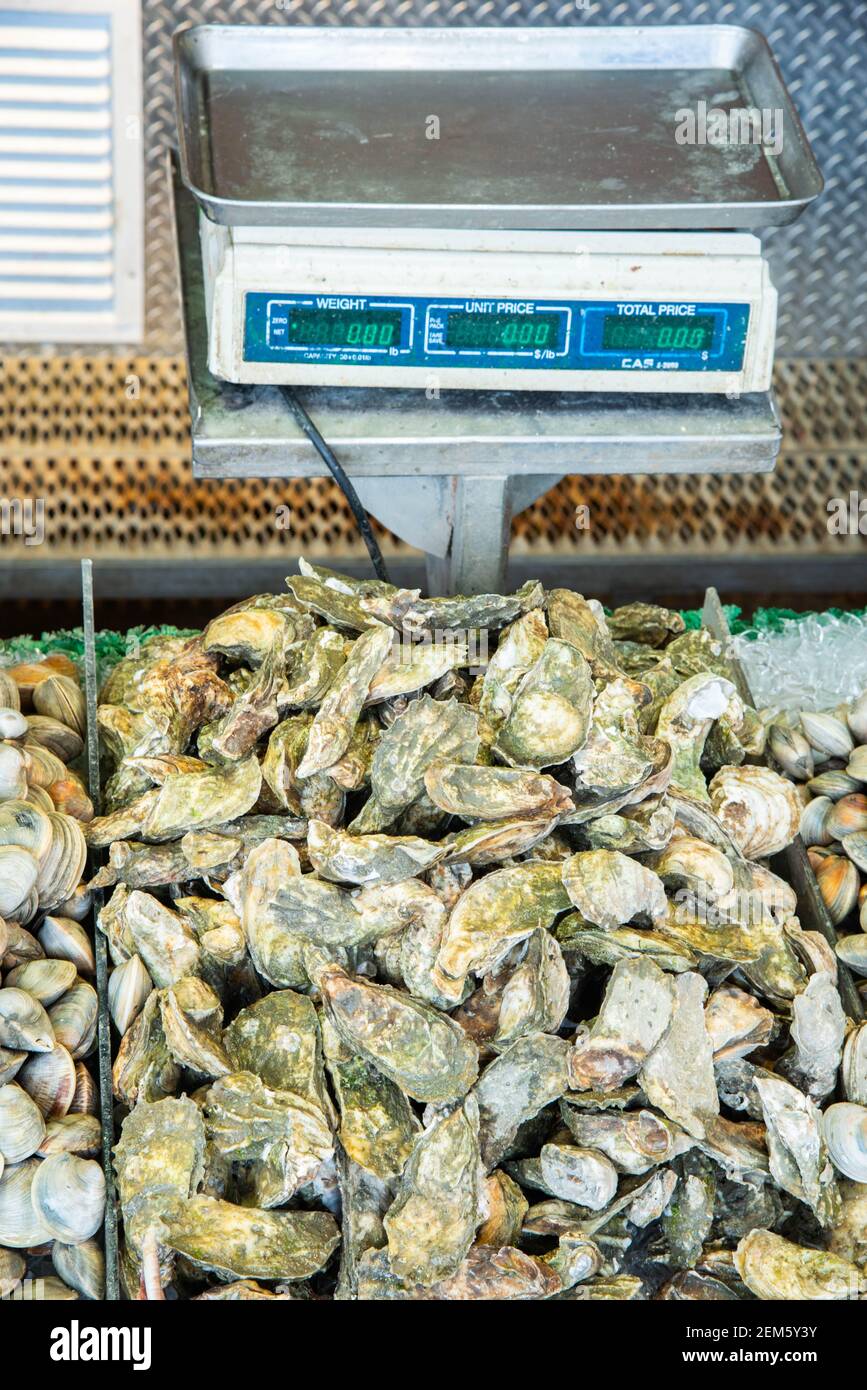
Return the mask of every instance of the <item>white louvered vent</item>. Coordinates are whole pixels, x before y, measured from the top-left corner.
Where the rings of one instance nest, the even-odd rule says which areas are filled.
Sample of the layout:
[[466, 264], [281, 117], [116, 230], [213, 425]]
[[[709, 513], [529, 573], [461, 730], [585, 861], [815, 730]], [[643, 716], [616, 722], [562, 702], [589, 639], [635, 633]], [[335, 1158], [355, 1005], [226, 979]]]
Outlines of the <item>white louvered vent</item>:
[[141, 126], [141, 46], [139, 0], [0, 0], [0, 342], [137, 342], [143, 334], [143, 172]]

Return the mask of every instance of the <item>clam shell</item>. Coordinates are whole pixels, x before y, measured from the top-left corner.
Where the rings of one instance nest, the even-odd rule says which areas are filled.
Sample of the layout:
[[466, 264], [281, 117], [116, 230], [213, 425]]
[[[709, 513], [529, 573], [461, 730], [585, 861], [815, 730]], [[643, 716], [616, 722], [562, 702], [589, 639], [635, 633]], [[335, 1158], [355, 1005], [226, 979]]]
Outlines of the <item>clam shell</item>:
[[76, 1092], [76, 1066], [69, 1052], [64, 1046], [58, 1044], [50, 1051], [29, 1056], [20, 1071], [17, 1078], [20, 1084], [34, 1100], [46, 1119], [65, 1114], [70, 1108]]
[[867, 1106], [867, 1024], [861, 1024], [850, 1032], [844, 1045], [841, 1072], [841, 1083], [844, 1095], [848, 1101]]
[[11, 1050], [0, 1046], [0, 1086], [4, 1086], [8, 1082], [15, 1078], [30, 1054], [22, 1050]]
[[65, 764], [56, 754], [29, 738], [23, 751], [27, 772], [27, 781], [31, 787], [36, 786], [47, 790], [55, 781], [66, 778], [67, 772]]
[[49, 750], [65, 765], [82, 755], [84, 747], [84, 740], [78, 732], [55, 718], [40, 714], [27, 715], [29, 741]]
[[99, 1119], [92, 1115], [67, 1113], [67, 1115], [53, 1118], [47, 1122], [43, 1138], [37, 1150], [38, 1156], [45, 1158], [58, 1153], [69, 1152], [84, 1156], [94, 1156], [99, 1153], [101, 1145], [101, 1127]]
[[68, 1153], [60, 1153], [44, 1159], [34, 1176], [30, 1194], [34, 1212], [53, 1238], [66, 1243], [75, 1244], [94, 1236], [102, 1224], [105, 1207], [105, 1179], [100, 1163]]
[[16, 846], [28, 850], [39, 863], [49, 851], [52, 839], [52, 828], [48, 816], [32, 804], [20, 799], [13, 799], [0, 804], [0, 844], [8, 846]]
[[71, 919], [79, 923], [87, 919], [92, 909], [93, 901], [92, 895], [86, 884], [79, 884], [70, 895], [57, 909], [57, 915], [66, 918]]
[[6, 675], [14, 681], [20, 694], [29, 701], [37, 684], [53, 675], [60, 673], [72, 677], [77, 675], [75, 664], [62, 652], [53, 652], [40, 661], [26, 662], [7, 668]]
[[96, 1301], [105, 1299], [105, 1262], [102, 1250], [98, 1242], [93, 1239], [70, 1245], [56, 1240], [52, 1247], [52, 1262], [57, 1273], [65, 1284], [85, 1298]]
[[27, 790], [27, 760], [23, 751], [13, 744], [0, 741], [0, 800], [25, 797]]
[[17, 709], [4, 706], [0, 708], [0, 739], [14, 739], [26, 736], [27, 730], [27, 720]]
[[76, 733], [83, 739], [86, 731], [86, 704], [84, 695], [76, 680], [66, 675], [57, 674], [50, 676], [35, 687], [32, 697], [33, 708], [40, 714], [51, 718], [65, 725]]
[[77, 1062], [75, 1066], [76, 1085], [74, 1094], [69, 1106], [69, 1113], [77, 1113], [95, 1115], [99, 1114], [99, 1096], [97, 1087], [93, 1077], [84, 1062]]
[[72, 962], [78, 972], [83, 975], [93, 975], [95, 971], [95, 959], [93, 945], [87, 933], [79, 923], [71, 918], [58, 915], [49, 915], [44, 918], [38, 933], [38, 940], [48, 956], [60, 960]]
[[5, 986], [23, 989], [47, 1008], [63, 996], [74, 984], [77, 974], [75, 965], [70, 961], [59, 959], [44, 959], [26, 963], [16, 968], [6, 977]]
[[32, 1052], [51, 1052], [56, 1041], [50, 1018], [40, 1003], [29, 994], [20, 989], [3, 987], [0, 991], [0, 1046]]
[[6, 1167], [0, 1177], [0, 1246], [25, 1249], [44, 1244], [52, 1238], [51, 1233], [32, 1204], [32, 1188], [35, 1177], [42, 1166], [40, 1159], [30, 1158], [18, 1164]]
[[823, 1132], [830, 1157], [838, 1171], [856, 1182], [867, 1183], [867, 1107], [850, 1102], [839, 1102], [828, 1107], [822, 1115]]
[[867, 795], [859, 794], [848, 794], [837, 801], [829, 812], [825, 824], [826, 831], [834, 839], [842, 839], [848, 835], [867, 830]]
[[95, 1040], [98, 1017], [98, 999], [95, 989], [87, 982], [80, 980], [48, 1011], [57, 1041], [68, 1049], [73, 1058], [77, 1060], [87, 1055], [91, 1049]]
[[867, 976], [867, 933], [859, 932], [839, 938], [835, 948], [838, 958], [860, 975]]
[[27, 850], [15, 845], [0, 845], [0, 915], [8, 919], [25, 903], [36, 887], [39, 870], [37, 862]]
[[27, 793], [25, 799], [26, 803], [33, 806], [44, 813], [49, 812], [55, 809], [54, 803], [48, 793], [43, 787], [29, 783]]
[[8, 934], [8, 942], [6, 952], [2, 962], [3, 969], [9, 971], [28, 961], [44, 958], [45, 953], [37, 938], [25, 928], [15, 923], [7, 922]]
[[0, 674], [0, 701], [3, 707], [17, 711], [20, 711], [20, 694], [18, 686], [5, 669]]
[[13, 1251], [0, 1248], [0, 1299], [8, 1298], [19, 1286], [24, 1276], [26, 1268], [25, 1258]]
[[847, 716], [847, 723], [856, 740], [860, 743], [867, 743], [867, 689], [850, 704]]
[[833, 837], [827, 833], [826, 826], [827, 817], [834, 803], [828, 796], [817, 796], [805, 806], [802, 812], [800, 822], [800, 833], [806, 847], [823, 846], [830, 844]]
[[834, 801], [838, 800], [843, 796], [858, 792], [860, 788], [860, 783], [845, 772], [838, 769], [833, 769], [821, 773], [810, 780], [807, 784], [809, 790], [815, 797], [826, 797]]
[[862, 744], [854, 749], [846, 768], [847, 775], [863, 783], [867, 783], [867, 744]]
[[69, 896], [81, 880], [87, 857], [87, 846], [79, 822], [71, 817], [54, 811], [48, 817], [53, 831], [51, 852], [41, 864], [37, 885], [41, 910], [49, 913], [55, 911]]
[[814, 763], [811, 745], [804, 735], [797, 729], [774, 723], [768, 732], [768, 749], [785, 774], [798, 781], [806, 781], [814, 775]]
[[813, 749], [830, 757], [848, 757], [854, 747], [854, 741], [851, 733], [846, 724], [833, 715], [804, 711], [800, 715], [803, 732]]
[[48, 790], [49, 797], [55, 809], [85, 823], [94, 818], [94, 807], [82, 783], [74, 777], [67, 777], [53, 782]]
[[135, 954], [113, 970], [108, 983], [108, 997], [111, 1016], [119, 1032], [123, 1035], [138, 1015], [154, 987], [149, 973], [140, 956]]
[[42, 1114], [30, 1096], [14, 1081], [0, 1088], [0, 1154], [7, 1165], [13, 1165], [21, 1162], [36, 1152], [45, 1137], [45, 1124]]
[[821, 895], [826, 905], [833, 924], [837, 926], [844, 920], [856, 905], [860, 884], [859, 874], [853, 862], [841, 855], [832, 855], [825, 859], [819, 867], [816, 876]]
[[842, 849], [848, 857], [862, 873], [867, 873], [867, 831], [862, 831], [846, 835], [841, 842]]

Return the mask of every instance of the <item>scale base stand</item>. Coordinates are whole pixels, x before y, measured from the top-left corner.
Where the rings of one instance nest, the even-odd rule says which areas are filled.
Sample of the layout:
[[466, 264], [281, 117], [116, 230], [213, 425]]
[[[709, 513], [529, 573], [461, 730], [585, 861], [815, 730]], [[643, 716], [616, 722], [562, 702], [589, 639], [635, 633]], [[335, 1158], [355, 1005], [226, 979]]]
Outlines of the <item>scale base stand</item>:
[[[438, 395], [416, 390], [304, 387], [296, 393], [351, 478], [366, 509], [403, 540], [426, 553], [430, 593], [503, 592], [512, 518], [567, 475], [771, 472], [781, 444], [781, 424], [772, 392], [744, 394], [734, 401], [718, 395], [452, 391]], [[274, 388], [233, 386], [214, 378], [207, 366], [207, 326], [197, 204], [179, 180], [173, 160], [173, 186], [188, 367], [194, 477], [203, 478], [288, 478], [326, 476], [325, 466]]]

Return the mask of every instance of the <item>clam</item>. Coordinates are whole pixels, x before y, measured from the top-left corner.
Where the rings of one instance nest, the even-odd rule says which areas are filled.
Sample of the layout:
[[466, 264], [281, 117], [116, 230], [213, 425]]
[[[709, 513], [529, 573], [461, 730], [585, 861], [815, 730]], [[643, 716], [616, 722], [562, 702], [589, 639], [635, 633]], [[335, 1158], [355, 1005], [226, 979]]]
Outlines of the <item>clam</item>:
[[827, 832], [826, 825], [827, 817], [834, 804], [830, 797], [826, 795], [820, 795], [811, 800], [803, 809], [800, 821], [800, 833], [805, 845], [809, 847], [829, 845], [834, 838]]
[[821, 773], [810, 780], [807, 784], [808, 789], [815, 797], [826, 797], [833, 801], [837, 801], [844, 796], [858, 792], [860, 785], [858, 781], [847, 773], [838, 769], [832, 769]]
[[52, 1246], [51, 1259], [57, 1274], [64, 1283], [83, 1297], [95, 1301], [105, 1298], [105, 1261], [102, 1249], [97, 1240], [89, 1239], [75, 1244], [69, 1244], [56, 1240]]
[[32, 1187], [37, 1174], [43, 1165], [39, 1159], [29, 1158], [18, 1164], [7, 1166], [0, 1177], [0, 1246], [22, 1249], [41, 1245], [52, 1239], [52, 1234], [34, 1207], [32, 1201]]
[[41, 1053], [29, 1055], [17, 1077], [19, 1083], [33, 1099], [46, 1119], [65, 1114], [69, 1110], [76, 1091], [76, 1073], [75, 1064], [68, 1050], [56, 1043], [51, 1049]]
[[26, 1264], [25, 1259], [14, 1251], [0, 1248], [0, 1299], [6, 1299], [16, 1291], [20, 1285], [26, 1270]]
[[57, 1042], [66, 1047], [75, 1061], [87, 1055], [95, 1040], [98, 1017], [98, 997], [94, 988], [87, 982], [79, 980], [48, 1012]]
[[79, 822], [69, 816], [53, 811], [47, 815], [52, 828], [52, 846], [46, 859], [41, 862], [37, 884], [40, 909], [45, 912], [53, 912], [66, 900], [81, 880], [87, 857], [87, 846]]
[[853, 750], [846, 767], [846, 774], [861, 783], [867, 783], [867, 744], [861, 744]]
[[69, 1105], [69, 1113], [76, 1113], [94, 1115], [99, 1114], [99, 1096], [95, 1081], [87, 1067], [83, 1062], [76, 1062], [75, 1067], [75, 1089]]
[[0, 1087], [16, 1077], [30, 1054], [22, 1050], [11, 1050], [0, 1046]]
[[17, 1164], [29, 1157], [37, 1151], [45, 1135], [45, 1124], [41, 1112], [30, 1096], [17, 1083], [11, 1082], [0, 1088], [0, 1155], [7, 1165]]
[[867, 1107], [848, 1101], [834, 1104], [828, 1107], [823, 1114], [823, 1131], [829, 1154], [838, 1171], [857, 1183], [867, 1183]]
[[5, 985], [25, 990], [47, 1008], [61, 998], [72, 986], [76, 978], [76, 967], [72, 962], [60, 959], [43, 959], [28, 962], [17, 967], [6, 976]]
[[14, 744], [0, 741], [0, 800], [25, 797], [27, 790], [27, 760], [23, 751]]
[[845, 854], [862, 873], [867, 874], [867, 830], [846, 835], [841, 842], [841, 846]]
[[842, 840], [845, 836], [867, 830], [867, 795], [857, 793], [847, 795], [839, 799], [828, 813], [825, 823], [826, 832], [834, 839]]
[[37, 1151], [39, 1157], [46, 1158], [58, 1153], [73, 1153], [82, 1156], [93, 1156], [99, 1153], [101, 1146], [101, 1125], [99, 1119], [94, 1115], [68, 1113], [67, 1115], [50, 1119], [45, 1126], [45, 1133]]
[[38, 863], [29, 851], [19, 846], [2, 844], [0, 848], [0, 916], [10, 918], [26, 903], [35, 890], [39, 871]]
[[94, 818], [94, 807], [82, 783], [76, 778], [70, 776], [54, 781], [48, 789], [48, 796], [55, 809], [83, 822], [88, 822]]
[[63, 761], [53, 752], [39, 743], [28, 738], [23, 751], [27, 774], [27, 779], [31, 789], [37, 787], [47, 790], [51, 785], [67, 777], [67, 769]]
[[82, 883], [77, 886], [66, 900], [60, 904], [57, 910], [57, 915], [79, 923], [87, 919], [92, 909], [93, 904], [92, 895], [87, 885]]
[[50, 1018], [40, 1003], [29, 994], [20, 989], [3, 987], [0, 991], [0, 1046], [32, 1052], [48, 1053], [54, 1048], [55, 1037]]
[[817, 871], [817, 880], [820, 892], [827, 908], [833, 924], [837, 927], [848, 915], [857, 903], [860, 881], [858, 871], [854, 863], [846, 857], [838, 855], [831, 855], [823, 860]]
[[850, 704], [847, 714], [847, 722], [850, 729], [859, 744], [867, 743], [867, 689]]
[[47, 956], [60, 960], [72, 962], [77, 972], [83, 975], [93, 975], [95, 971], [95, 961], [93, 945], [87, 933], [79, 923], [70, 917], [46, 915], [37, 933], [38, 939]]
[[10, 709], [14, 711], [20, 711], [20, 695], [18, 686], [6, 670], [0, 670], [0, 703], [4, 709]]
[[115, 967], [109, 979], [108, 988], [109, 1007], [113, 1021], [121, 1034], [125, 1033], [141, 1010], [154, 986], [149, 973], [140, 956], [134, 953], [127, 961]]
[[101, 1165], [93, 1160], [80, 1158], [73, 1154], [61, 1153], [45, 1158], [34, 1175], [30, 1194], [34, 1212], [53, 1238], [66, 1243], [75, 1244], [94, 1236], [102, 1224], [105, 1208], [105, 1179]]
[[73, 678], [77, 674], [75, 665], [70, 658], [61, 652], [53, 652], [40, 661], [24, 662], [6, 669], [6, 676], [14, 682], [24, 701], [29, 701], [32, 697], [33, 692], [38, 684], [56, 674], [62, 674]]
[[836, 953], [839, 959], [860, 975], [867, 976], [867, 933], [859, 932], [840, 938], [836, 945]]
[[841, 1084], [846, 1100], [862, 1105], [867, 1105], [867, 1024], [861, 1024], [850, 1032], [844, 1044], [841, 1075]]
[[35, 687], [32, 697], [33, 708], [41, 715], [49, 717], [73, 730], [83, 739], [86, 731], [86, 704], [84, 695], [77, 681], [66, 675], [57, 674], [50, 676]]
[[768, 734], [768, 749], [785, 774], [797, 781], [806, 781], [814, 776], [814, 764], [812, 748], [806, 737], [797, 729], [779, 724], [772, 724]]
[[55, 755], [65, 765], [79, 757], [84, 749], [84, 738], [74, 729], [54, 718], [40, 714], [27, 715], [29, 742], [39, 745]]
[[794, 839], [800, 828], [801, 804], [791, 783], [770, 769], [758, 766], [743, 765], [739, 767], [722, 767], [709, 784], [708, 790], [713, 810], [740, 850], [749, 859], [765, 858], [782, 850]]
[[802, 729], [812, 748], [821, 754], [831, 757], [848, 757], [854, 747], [854, 740], [846, 724], [835, 716], [828, 714], [802, 711], [800, 715]]
[[7, 740], [13, 740], [26, 736], [27, 730], [27, 720], [17, 709], [6, 707], [0, 707], [0, 739]]

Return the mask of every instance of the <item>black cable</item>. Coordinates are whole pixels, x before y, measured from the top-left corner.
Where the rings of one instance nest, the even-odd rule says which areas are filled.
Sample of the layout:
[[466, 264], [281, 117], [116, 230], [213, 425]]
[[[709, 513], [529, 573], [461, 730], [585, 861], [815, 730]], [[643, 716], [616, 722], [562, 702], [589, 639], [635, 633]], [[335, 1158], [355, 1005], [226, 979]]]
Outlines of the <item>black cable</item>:
[[354, 487], [342, 466], [292, 389], [286, 386], [279, 386], [279, 390], [300, 427], [317, 450], [346, 498], [368, 552], [377, 577], [386, 583], [391, 583], [388, 571], [367, 514]]

